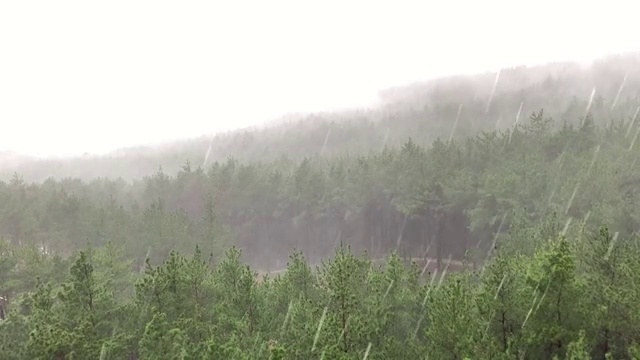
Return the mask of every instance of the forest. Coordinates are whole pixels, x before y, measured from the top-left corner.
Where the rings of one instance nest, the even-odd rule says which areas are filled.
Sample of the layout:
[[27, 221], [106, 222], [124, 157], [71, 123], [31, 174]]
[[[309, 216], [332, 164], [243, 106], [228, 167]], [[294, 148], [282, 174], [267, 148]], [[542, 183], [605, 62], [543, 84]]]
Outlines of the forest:
[[[231, 136], [234, 141], [200, 140], [157, 156], [158, 162], [128, 154], [108, 159], [121, 165], [112, 176], [89, 176], [104, 164], [99, 158], [68, 163], [81, 175], [54, 176], [56, 164], [35, 163], [0, 182], [0, 359], [583, 359], [640, 359], [640, 198], [639, 88], [632, 72], [615, 68], [625, 76], [601, 96], [577, 81], [585, 74], [549, 76], [555, 66], [541, 69], [510, 70], [529, 79], [531, 98], [520, 88], [504, 87], [488, 104], [462, 91], [473, 79], [395, 89], [385, 93], [386, 115], [372, 118], [364, 112], [318, 115], [265, 130], [243, 131]], [[123, 176], [144, 159], [156, 167], [147, 174]], [[606, 78], [608, 66], [598, 65], [589, 70]], [[496, 127], [503, 112], [516, 120]]]
[[0, 179], [8, 182], [16, 171], [28, 181], [42, 182], [49, 178], [77, 178], [88, 181], [98, 178], [124, 179], [129, 182], [136, 181], [155, 172], [160, 165], [168, 175], [176, 175], [187, 160], [206, 169], [215, 161], [224, 162], [230, 157], [242, 162], [270, 162], [280, 159], [284, 154], [292, 160], [300, 161], [306, 156], [341, 157], [345, 154], [356, 155], [367, 155], [380, 152], [384, 146], [400, 147], [411, 137], [415, 143], [428, 148], [436, 139], [464, 141], [468, 137], [475, 137], [480, 131], [508, 130], [534, 112], [544, 109], [546, 114], [556, 120], [555, 125], [562, 126], [565, 122], [576, 124], [590, 111], [598, 125], [605, 126], [612, 120], [628, 120], [638, 109], [640, 93], [640, 53], [601, 58], [589, 66], [566, 62], [529, 67], [506, 68], [496, 72], [468, 76], [446, 77], [380, 91], [378, 102], [367, 108], [358, 108], [348, 111], [293, 114], [272, 120], [265, 125], [165, 144], [161, 146], [141, 146], [121, 149], [104, 156], [88, 156], [65, 159], [30, 159], [19, 154], [12, 156], [0, 153]]

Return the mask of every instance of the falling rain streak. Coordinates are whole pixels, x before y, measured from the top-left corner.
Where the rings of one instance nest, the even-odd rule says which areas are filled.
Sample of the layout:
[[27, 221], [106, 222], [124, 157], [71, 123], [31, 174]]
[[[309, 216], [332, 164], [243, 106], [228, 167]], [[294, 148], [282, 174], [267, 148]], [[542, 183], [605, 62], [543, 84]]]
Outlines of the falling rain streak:
[[423, 276], [432, 260], [431, 258], [427, 258], [427, 254], [428, 254], [431, 247], [431, 243], [430, 243], [425, 251], [423, 255], [423, 258], [426, 258], [425, 266], [423, 268], [421, 272], [420, 277], [422, 277]]
[[314, 352], [316, 348], [317, 342], [319, 338], [321, 330], [325, 320], [327, 314], [328, 308], [329, 307], [325, 307], [324, 309], [320, 320], [318, 326], [316, 333], [314, 337], [314, 341], [313, 342], [311, 351]]
[[485, 114], [488, 114], [494, 96], [496, 91], [500, 76], [501, 70], [498, 70], [495, 78], [492, 90], [485, 109]]
[[398, 238], [397, 239], [396, 247], [396, 251], [398, 250], [402, 241], [407, 224], [408, 218], [408, 216], [409, 215], [405, 214]]
[[282, 329], [283, 333], [285, 331], [290, 315], [293, 305], [293, 300], [290, 300], [283, 324]]
[[[494, 235], [493, 238], [492, 243], [487, 253], [485, 258], [486, 260], [490, 259], [492, 253], [496, 246], [498, 238], [506, 219], [507, 215], [507, 213], [505, 212], [499, 225], [498, 229]], [[486, 265], [484, 265], [480, 273], [480, 277], [482, 277], [486, 269]], [[479, 243], [478, 246], [480, 245]]]
[[638, 106], [631, 120], [626, 133], [625, 136], [626, 139], [629, 135], [634, 125], [640, 111], [640, 106]]
[[460, 104], [458, 108], [457, 115], [454, 122], [449, 138], [449, 142], [451, 142], [453, 140], [454, 134], [457, 128], [458, 122], [460, 118], [463, 106], [463, 104]]
[[566, 221], [563, 230], [561, 231], [561, 235], [566, 235], [566, 233], [572, 221], [572, 219], [570, 216]]
[[587, 224], [590, 216], [591, 214], [591, 210], [588, 210], [583, 220], [583, 224]]
[[208, 149], [207, 149], [203, 163], [202, 168], [205, 169], [212, 149], [213, 140], [212, 139], [209, 143]]
[[628, 149], [629, 153], [633, 148], [635, 143], [640, 133], [640, 128], [639, 126], [632, 141]]
[[520, 117], [522, 112], [524, 102], [521, 102], [515, 118], [513, 130], [509, 132], [508, 143], [510, 143], [512, 138], [513, 133], [516, 129], [519, 122]]
[[330, 137], [331, 129], [329, 128], [325, 137], [322, 148], [321, 147], [320, 155], [324, 155], [324, 153], [326, 149], [329, 138]]
[[516, 116], [515, 120], [514, 125], [518, 125], [519, 121], [522, 111], [524, 102], [521, 102], [517, 113]]
[[611, 242], [609, 246], [606, 254], [604, 258], [605, 261], [609, 260], [610, 257], [614, 247], [619, 235], [619, 232], [615, 232], [615, 233], [612, 238]]
[[[90, 314], [104, 329], [85, 346], [91, 353], [80, 357], [108, 359], [124, 348], [137, 356], [183, 358], [207, 347], [213, 338], [218, 352], [230, 347], [238, 357], [266, 358], [263, 352], [308, 358], [423, 358], [434, 357], [517, 358], [527, 351], [562, 356], [579, 337], [577, 324], [585, 328], [585, 345], [598, 345], [604, 329], [616, 329], [605, 334], [617, 346], [636, 334], [624, 321], [637, 320], [640, 276], [638, 241], [638, 147], [640, 108], [637, 97], [640, 72], [633, 70], [607, 71], [569, 83], [582, 72], [554, 69], [551, 74], [506, 68], [470, 81], [442, 81], [431, 87], [409, 87], [409, 98], [385, 108], [402, 90], [380, 100], [381, 109], [336, 115], [309, 116], [311, 125], [296, 125], [290, 130], [224, 137], [199, 141], [166, 158], [155, 156], [151, 160], [166, 163], [167, 177], [152, 176], [126, 185], [96, 183], [95, 187], [52, 180], [53, 187], [0, 181], [0, 229], [0, 263], [15, 266], [9, 277], [31, 285], [33, 274], [56, 280], [50, 291], [76, 283], [77, 269], [90, 269], [90, 263], [72, 265], [76, 257], [65, 260], [13, 250], [42, 239], [42, 248], [75, 254], [80, 241], [98, 245], [120, 240], [124, 253], [117, 270], [130, 265], [133, 275], [115, 279], [96, 277], [96, 305]], [[22, 354], [39, 345], [28, 339], [84, 319], [65, 310], [84, 306], [73, 296], [56, 297], [44, 328], [32, 315], [20, 314], [20, 303], [8, 304], [7, 288], [0, 291], [0, 320], [5, 320], [7, 306], [14, 306], [0, 328], [21, 330], [1, 332], [0, 349], [6, 350], [6, 339], [24, 341]], [[208, 331], [202, 339], [192, 339], [175, 326], [176, 319]], [[277, 279], [253, 274], [282, 268], [289, 251], [299, 251], [286, 265], [291, 271]], [[207, 264], [199, 254], [192, 259], [178, 254], [198, 243], [212, 256]], [[209, 171], [180, 172], [179, 157], [194, 159]], [[71, 328], [51, 339], [60, 344], [86, 330]], [[176, 346], [162, 347], [156, 335], [174, 331]], [[527, 111], [542, 109], [548, 117], [525, 124]], [[179, 314], [167, 306], [177, 294], [185, 294]], [[411, 136], [416, 150], [408, 156], [399, 143]], [[119, 200], [113, 210], [100, 203], [110, 193]], [[225, 245], [235, 249], [229, 262], [223, 259]], [[605, 309], [593, 322], [584, 317], [597, 309]], [[50, 269], [65, 270], [72, 272], [48, 277]], [[117, 254], [96, 252], [92, 261]], [[211, 320], [221, 319], [230, 326], [211, 326]], [[587, 119], [593, 120], [588, 128], [574, 125]], [[603, 264], [616, 271], [612, 282]], [[138, 329], [152, 329], [142, 334], [124, 333]], [[133, 295], [125, 300], [120, 285]], [[25, 273], [22, 263], [35, 266]], [[219, 162], [229, 154], [229, 164]], [[157, 198], [166, 205], [155, 207]]]
[[368, 358], [372, 345], [372, 344], [373, 343], [369, 342], [364, 355], [363, 360], [366, 360]]
[[539, 302], [537, 302], [538, 295], [537, 294], [537, 290], [539, 286], [539, 284], [537, 285], [534, 298], [532, 302], [532, 305], [528, 312], [522, 325], [521, 328], [524, 328], [528, 320], [534, 311], [534, 310], [537, 311], [545, 297], [550, 285], [550, 282], [547, 282], [547, 285], [543, 294]]
[[438, 287], [440, 287], [445, 276], [451, 263], [452, 258], [452, 254], [449, 254], [446, 266], [441, 275], [438, 283]]
[[592, 91], [586, 108], [585, 113], [586, 114], [588, 114], [592, 105], [596, 92], [596, 88], [594, 87]]
[[507, 275], [505, 274], [500, 282], [495, 294], [494, 299], [495, 300], [497, 300], [499, 294], [505, 281], [507, 277]]
[[625, 73], [621, 84], [617, 92], [611, 107], [611, 110], [613, 110], [617, 104], [619, 97], [623, 89], [626, 82], [628, 73]]
[[389, 293], [391, 289], [394, 284], [394, 280], [392, 280], [389, 285], [382, 299], [382, 301], [383, 303]]
[[570, 198], [566, 207], [565, 214], [568, 214], [578, 190], [580, 183], [576, 183], [576, 184], [574, 187], [574, 189], [572, 194]]

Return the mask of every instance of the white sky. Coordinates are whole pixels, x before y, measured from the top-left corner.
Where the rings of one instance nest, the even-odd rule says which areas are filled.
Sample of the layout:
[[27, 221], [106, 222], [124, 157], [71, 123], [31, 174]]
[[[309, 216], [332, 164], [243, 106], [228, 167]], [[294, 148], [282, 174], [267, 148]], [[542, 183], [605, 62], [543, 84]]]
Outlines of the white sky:
[[134, 1], [58, 1], [0, 0], [0, 149], [40, 156], [55, 156], [105, 152], [125, 146], [182, 138], [261, 123], [283, 113], [364, 104], [374, 98], [378, 89], [447, 74], [495, 70], [503, 66], [572, 59], [582, 60], [620, 51], [637, 50], [637, 15], [632, 1], [467, 1], [453, 0], [399, 1], [253, 1]]

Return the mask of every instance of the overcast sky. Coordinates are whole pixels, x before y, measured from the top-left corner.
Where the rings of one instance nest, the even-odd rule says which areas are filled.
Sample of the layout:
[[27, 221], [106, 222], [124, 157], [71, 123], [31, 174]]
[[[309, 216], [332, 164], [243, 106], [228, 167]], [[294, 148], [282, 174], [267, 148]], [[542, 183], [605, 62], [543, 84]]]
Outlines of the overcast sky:
[[562, 60], [586, 60], [610, 53], [638, 50], [636, 13], [631, 1], [451, 1], [313, 1], [143, 1], [139, 0], [79, 1], [6, 1], [0, 1], [0, 149], [41, 156], [58, 156], [88, 153], [103, 153], [120, 147], [187, 137], [261, 123], [282, 113], [367, 104], [374, 99], [377, 89], [442, 75], [494, 70], [504, 66]]

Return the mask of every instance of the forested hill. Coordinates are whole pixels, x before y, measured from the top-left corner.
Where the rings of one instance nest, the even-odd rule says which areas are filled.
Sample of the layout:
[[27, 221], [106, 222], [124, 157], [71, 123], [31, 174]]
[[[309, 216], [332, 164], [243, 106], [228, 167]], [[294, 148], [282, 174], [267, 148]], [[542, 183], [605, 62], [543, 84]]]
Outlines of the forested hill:
[[633, 117], [640, 104], [640, 55], [634, 54], [603, 59], [587, 67], [569, 63], [557, 63], [541, 66], [504, 69], [499, 74], [493, 73], [445, 78], [386, 90], [380, 93], [380, 102], [372, 108], [332, 113], [320, 113], [294, 116], [278, 121], [277, 125], [231, 132], [213, 137], [203, 137], [155, 148], [122, 149], [107, 156], [63, 160], [23, 161], [20, 165], [0, 166], [0, 179], [8, 180], [16, 171], [28, 181], [42, 181], [51, 176], [57, 178], [71, 177], [87, 180], [99, 177], [139, 179], [154, 172], [161, 166], [166, 173], [174, 176], [187, 159], [195, 166], [206, 165], [232, 157], [241, 161], [272, 161], [284, 156], [296, 161], [306, 156], [321, 155], [331, 157], [348, 153], [365, 155], [380, 151], [385, 145], [401, 146], [410, 136], [417, 145], [428, 146], [439, 137], [446, 141], [452, 136], [458, 139], [477, 134], [481, 130], [507, 129], [543, 107], [559, 127], [565, 122], [576, 124], [590, 111], [597, 125], [607, 125], [610, 121], [627, 120]]
[[[640, 355], [640, 245], [639, 124], [626, 121], [599, 128], [589, 115], [577, 127], [563, 126], [554, 131], [553, 121], [538, 111], [509, 133], [488, 132], [459, 141], [437, 141], [427, 148], [410, 141], [367, 155], [346, 155], [329, 160], [318, 157], [298, 161], [248, 162], [229, 161], [214, 164], [205, 171], [185, 164], [175, 177], [159, 171], [141, 183], [129, 184], [121, 180], [97, 180], [87, 184], [75, 179], [28, 184], [18, 176], [0, 186], [0, 309], [0, 358], [10, 360], [33, 359], [421, 359], [427, 354], [433, 359], [637, 359]], [[287, 267], [278, 278], [259, 279], [254, 269], [277, 269]], [[435, 258], [436, 266], [403, 264], [404, 257]], [[463, 266], [447, 267], [445, 258], [461, 260]]]
[[281, 268], [290, 249], [300, 249], [314, 263], [330, 254], [338, 243], [350, 244], [356, 250], [366, 250], [377, 256], [395, 249], [414, 257], [423, 255], [433, 243], [429, 254], [440, 259], [449, 255], [458, 260], [474, 249], [487, 249], [494, 234], [507, 231], [512, 223], [522, 220], [537, 221], [555, 211], [560, 221], [574, 228], [589, 216], [591, 225], [605, 224], [624, 236], [633, 236], [640, 227], [640, 214], [638, 193], [640, 144], [636, 144], [640, 128], [638, 122], [618, 122], [606, 127], [598, 127], [590, 114], [577, 126], [566, 125], [554, 130], [554, 121], [540, 110], [508, 132], [487, 132], [459, 141], [436, 141], [427, 148], [409, 140], [400, 147], [388, 147], [368, 155], [345, 155], [331, 159], [316, 157], [296, 161], [281, 159], [269, 162], [241, 162], [234, 160], [213, 163], [206, 171], [186, 162], [174, 177], [160, 170], [142, 181], [126, 182], [121, 179], [101, 179], [86, 183], [76, 179], [48, 180], [41, 184], [28, 184], [17, 174], [7, 183], [0, 182], [0, 236], [16, 244], [34, 244], [65, 253], [87, 244], [102, 245], [110, 241], [124, 245], [129, 255], [141, 262], [146, 256], [161, 261], [174, 249], [189, 253], [197, 243], [207, 252], [217, 252], [231, 241], [242, 248], [245, 260], [267, 269]]
[[[320, 118], [216, 139], [208, 164], [202, 166], [211, 140], [203, 139], [159, 152], [118, 158], [74, 160], [64, 165], [40, 164], [0, 182], [0, 359], [292, 359], [481, 359], [640, 359], [640, 135], [638, 75], [632, 66], [609, 67], [616, 59], [583, 71], [576, 68], [547, 79], [543, 69], [563, 69], [559, 66], [501, 71], [495, 96], [490, 97], [496, 74], [391, 91], [380, 110], [316, 116]], [[284, 269], [277, 278], [259, 278], [257, 273]], [[82, 176], [129, 174], [83, 181]], [[62, 178], [31, 182], [55, 172]], [[401, 92], [428, 94], [412, 99]], [[449, 138], [459, 113], [455, 135]]]

